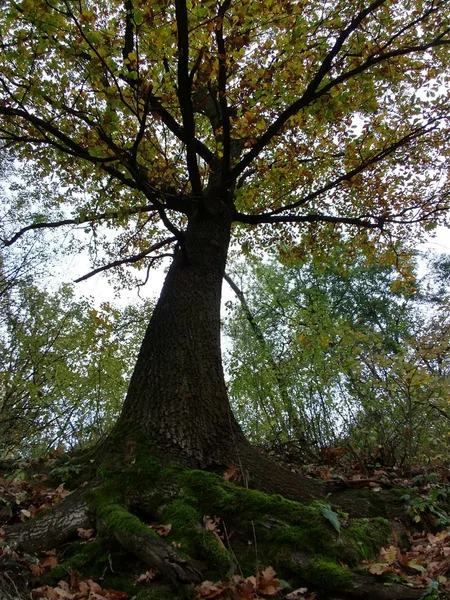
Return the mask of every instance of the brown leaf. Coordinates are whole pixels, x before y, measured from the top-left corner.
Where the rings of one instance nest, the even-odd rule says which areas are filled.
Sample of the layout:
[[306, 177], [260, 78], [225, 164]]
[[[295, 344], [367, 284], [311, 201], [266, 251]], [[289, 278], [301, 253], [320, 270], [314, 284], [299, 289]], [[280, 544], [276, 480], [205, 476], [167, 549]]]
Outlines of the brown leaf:
[[23, 522], [31, 518], [31, 512], [25, 509], [22, 509], [20, 512], [20, 520]]
[[286, 600], [305, 600], [305, 595], [307, 592], [307, 588], [302, 587], [297, 589], [290, 593], [286, 596]]
[[218, 585], [210, 581], [204, 581], [196, 590], [198, 598], [206, 600], [217, 598], [219, 598], [223, 591], [223, 587], [218, 587]]
[[64, 489], [64, 483], [62, 483], [56, 488], [55, 493], [58, 498], [62, 499], [69, 495], [71, 492], [67, 490]]
[[232, 465], [227, 469], [223, 475], [223, 477], [226, 481], [235, 482], [237, 482], [236, 481], [238, 477], [238, 470], [236, 466]]
[[53, 568], [57, 566], [58, 565], [58, 561], [55, 555], [51, 556], [48, 556], [44, 558], [41, 562], [42, 567], [47, 568]]
[[138, 576], [137, 580], [136, 578], [136, 583], [144, 583], [150, 581], [157, 575], [157, 571], [153, 570], [149, 570], [144, 573]]
[[167, 537], [172, 529], [172, 524], [167, 524], [169, 525], [151, 525], [150, 528], [154, 531], [160, 536], [163, 537]]
[[34, 576], [38, 577], [42, 575], [45, 571], [45, 569], [41, 564], [37, 563], [34, 563], [29, 565], [30, 570]]
[[94, 533], [94, 529], [91, 529], [77, 528], [77, 532], [78, 536], [85, 539], [89, 539], [93, 537]]
[[86, 581], [89, 586], [90, 592], [96, 594], [101, 594], [103, 590], [102, 590], [101, 586], [92, 580], [90, 579], [86, 580]]
[[203, 516], [203, 523], [206, 530], [211, 532], [219, 544], [221, 548], [226, 549], [221, 536], [218, 530], [218, 526], [219, 522], [216, 518], [212, 518], [208, 516]]

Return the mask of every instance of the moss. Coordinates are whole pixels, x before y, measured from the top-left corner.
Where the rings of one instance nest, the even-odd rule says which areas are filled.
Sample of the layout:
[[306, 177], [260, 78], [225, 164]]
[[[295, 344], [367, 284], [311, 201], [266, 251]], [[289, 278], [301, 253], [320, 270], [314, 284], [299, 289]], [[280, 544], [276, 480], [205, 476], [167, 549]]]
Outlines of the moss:
[[314, 558], [305, 569], [304, 574], [306, 580], [311, 584], [321, 589], [327, 590], [343, 589], [351, 582], [352, 574], [350, 570], [339, 565], [335, 562], [330, 561], [323, 558]]
[[230, 553], [224, 548], [221, 545], [211, 532], [205, 530], [202, 526], [202, 514], [192, 506], [188, 500], [184, 499], [180, 499], [173, 502], [164, 509], [163, 518], [164, 522], [172, 524], [172, 530], [169, 539], [175, 541], [181, 545], [181, 550], [191, 556], [206, 559], [209, 565], [213, 566], [223, 573], [227, 571], [231, 565], [232, 557]]
[[286, 499], [278, 495], [269, 495], [259, 491], [243, 488], [227, 482], [215, 474], [202, 471], [185, 471], [180, 477], [186, 499], [197, 508], [200, 513], [218, 515], [232, 528], [242, 530], [246, 523], [251, 523], [257, 531], [257, 541], [268, 539], [272, 544], [288, 544], [294, 547], [305, 549], [315, 553], [326, 553], [332, 551], [334, 536], [318, 507], [305, 505]]
[[388, 521], [379, 517], [371, 519], [355, 519], [351, 520], [348, 526], [342, 528], [342, 536], [338, 541], [336, 545], [336, 555], [340, 556], [341, 560], [353, 566], [358, 564], [363, 560], [368, 560], [378, 555], [381, 548], [387, 544], [390, 533], [390, 526]]
[[324, 520], [317, 508], [288, 500], [278, 495], [271, 495], [258, 491], [236, 486], [225, 481], [217, 475], [207, 472], [194, 470], [185, 472], [181, 478], [181, 483], [193, 492], [199, 503], [203, 506], [208, 507], [209, 513], [213, 510], [225, 512], [231, 514], [238, 514], [248, 519], [254, 519], [266, 514], [281, 519], [294, 525], [304, 525], [308, 523], [314, 526], [323, 526]]
[[333, 546], [333, 539], [329, 532], [325, 532], [322, 530], [318, 531], [314, 528], [296, 526], [292, 525], [281, 525], [267, 535], [267, 540], [274, 545], [285, 545], [300, 550], [304, 550], [311, 553], [320, 553], [331, 554]]
[[[70, 547], [69, 552], [64, 561], [54, 568], [49, 571], [44, 577], [46, 584], [55, 584], [59, 581], [67, 578], [69, 573], [73, 570], [77, 570], [85, 576], [100, 577], [104, 574], [105, 570], [111, 566], [113, 550], [105, 540], [96, 539], [87, 543], [83, 542], [74, 542]], [[123, 556], [122, 550], [118, 551], [116, 550], [115, 554], [118, 558], [118, 564]]]
[[137, 517], [129, 512], [126, 508], [118, 504], [110, 503], [112, 504], [104, 504], [97, 507], [97, 516], [103, 521], [104, 521], [109, 531], [127, 532], [132, 534], [159, 537]]

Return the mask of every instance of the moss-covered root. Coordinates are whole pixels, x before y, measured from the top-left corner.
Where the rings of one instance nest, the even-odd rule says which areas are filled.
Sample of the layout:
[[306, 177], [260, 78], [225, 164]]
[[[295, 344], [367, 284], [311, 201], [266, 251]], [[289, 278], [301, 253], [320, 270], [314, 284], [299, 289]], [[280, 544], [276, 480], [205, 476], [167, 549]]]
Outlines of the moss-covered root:
[[135, 556], [148, 566], [164, 575], [168, 580], [186, 583], [200, 583], [203, 578], [200, 572], [184, 558], [177, 553], [175, 549], [163, 541], [139, 519], [122, 506], [118, 504], [106, 504], [97, 508], [97, 516], [102, 524], [126, 550]]
[[393, 584], [385, 585], [381, 582], [377, 581], [374, 577], [362, 575], [353, 575], [349, 583], [344, 590], [345, 595], [366, 600], [370, 598], [370, 600], [419, 600], [429, 596], [424, 593], [424, 589], [415, 589], [399, 584]]

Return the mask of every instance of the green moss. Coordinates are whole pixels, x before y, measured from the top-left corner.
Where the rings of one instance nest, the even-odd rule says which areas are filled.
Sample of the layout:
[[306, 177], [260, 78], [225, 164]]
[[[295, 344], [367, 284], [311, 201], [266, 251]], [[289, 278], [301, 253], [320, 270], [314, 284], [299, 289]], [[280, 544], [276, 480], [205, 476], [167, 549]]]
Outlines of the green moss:
[[[112, 550], [105, 540], [96, 539], [87, 543], [83, 542], [74, 542], [70, 547], [69, 552], [64, 561], [54, 568], [49, 571], [44, 577], [46, 584], [55, 584], [62, 579], [66, 579], [71, 570], [76, 570], [86, 576], [98, 577], [103, 575], [106, 569], [110, 567]], [[122, 551], [120, 553], [122, 557]]]
[[158, 536], [137, 517], [133, 515], [124, 507], [119, 504], [110, 503], [98, 506], [96, 512], [98, 517], [103, 521], [104, 521], [109, 531], [126, 532], [138, 535], [144, 535], [157, 537]]
[[231, 564], [232, 556], [218, 541], [211, 532], [205, 530], [202, 526], [202, 514], [191, 505], [188, 499], [180, 499], [173, 502], [164, 509], [163, 518], [164, 522], [172, 524], [172, 530], [169, 539], [175, 541], [181, 545], [181, 550], [191, 556], [205, 559], [209, 565], [213, 566], [218, 569], [221, 574], [227, 571]]
[[[269, 495], [256, 490], [246, 489], [227, 482], [213, 473], [192, 470], [182, 473], [180, 478], [186, 498], [202, 514], [218, 515], [226, 522], [229, 529], [245, 527], [245, 523], [251, 523], [257, 531], [258, 542], [268, 539], [272, 544], [285, 544], [315, 552], [326, 553], [332, 550], [334, 536], [318, 507], [305, 505], [288, 500], [278, 495]], [[266, 527], [269, 520], [273, 526]]]
[[325, 554], [330, 553], [333, 547], [333, 539], [329, 532], [318, 531], [314, 528], [296, 526], [292, 525], [281, 525], [267, 535], [267, 540], [276, 546], [285, 545], [295, 549], [304, 550], [311, 553], [315, 553], [320, 552]]
[[254, 519], [266, 514], [279, 518], [294, 525], [311, 524], [320, 526], [324, 524], [324, 520], [317, 508], [288, 500], [278, 495], [271, 495], [255, 490], [243, 488], [227, 482], [215, 474], [195, 470], [185, 472], [181, 478], [181, 483], [193, 493], [197, 499], [199, 504], [209, 508], [209, 513], [213, 510], [221, 511], [231, 514], [237, 513], [249, 519]]
[[336, 555], [340, 556], [341, 560], [353, 566], [358, 564], [363, 560], [368, 560], [379, 554], [380, 549], [388, 543], [390, 532], [390, 526], [388, 521], [379, 517], [371, 519], [352, 519], [348, 526], [341, 528], [342, 536], [338, 541], [336, 545]]
[[352, 574], [350, 570], [324, 558], [314, 558], [306, 568], [304, 574], [307, 581], [311, 584], [321, 589], [327, 589], [332, 590], [345, 588], [349, 584], [352, 577]]

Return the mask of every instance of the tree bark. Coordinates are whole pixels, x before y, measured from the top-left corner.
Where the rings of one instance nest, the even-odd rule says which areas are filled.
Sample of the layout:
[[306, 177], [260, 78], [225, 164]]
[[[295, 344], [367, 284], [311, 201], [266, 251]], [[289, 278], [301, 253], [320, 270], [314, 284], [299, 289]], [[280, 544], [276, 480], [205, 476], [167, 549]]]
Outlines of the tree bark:
[[230, 464], [236, 447], [245, 443], [245, 439], [232, 413], [229, 405], [222, 366], [220, 340], [220, 310], [222, 279], [224, 274], [231, 227], [231, 210], [219, 199], [212, 204], [212, 209], [198, 208], [190, 218], [182, 244], [177, 250], [146, 333], [132, 378], [121, 416], [113, 436], [138, 428], [143, 429], [151, 442], [155, 453], [162, 458], [180, 460], [191, 466], [202, 468]]

